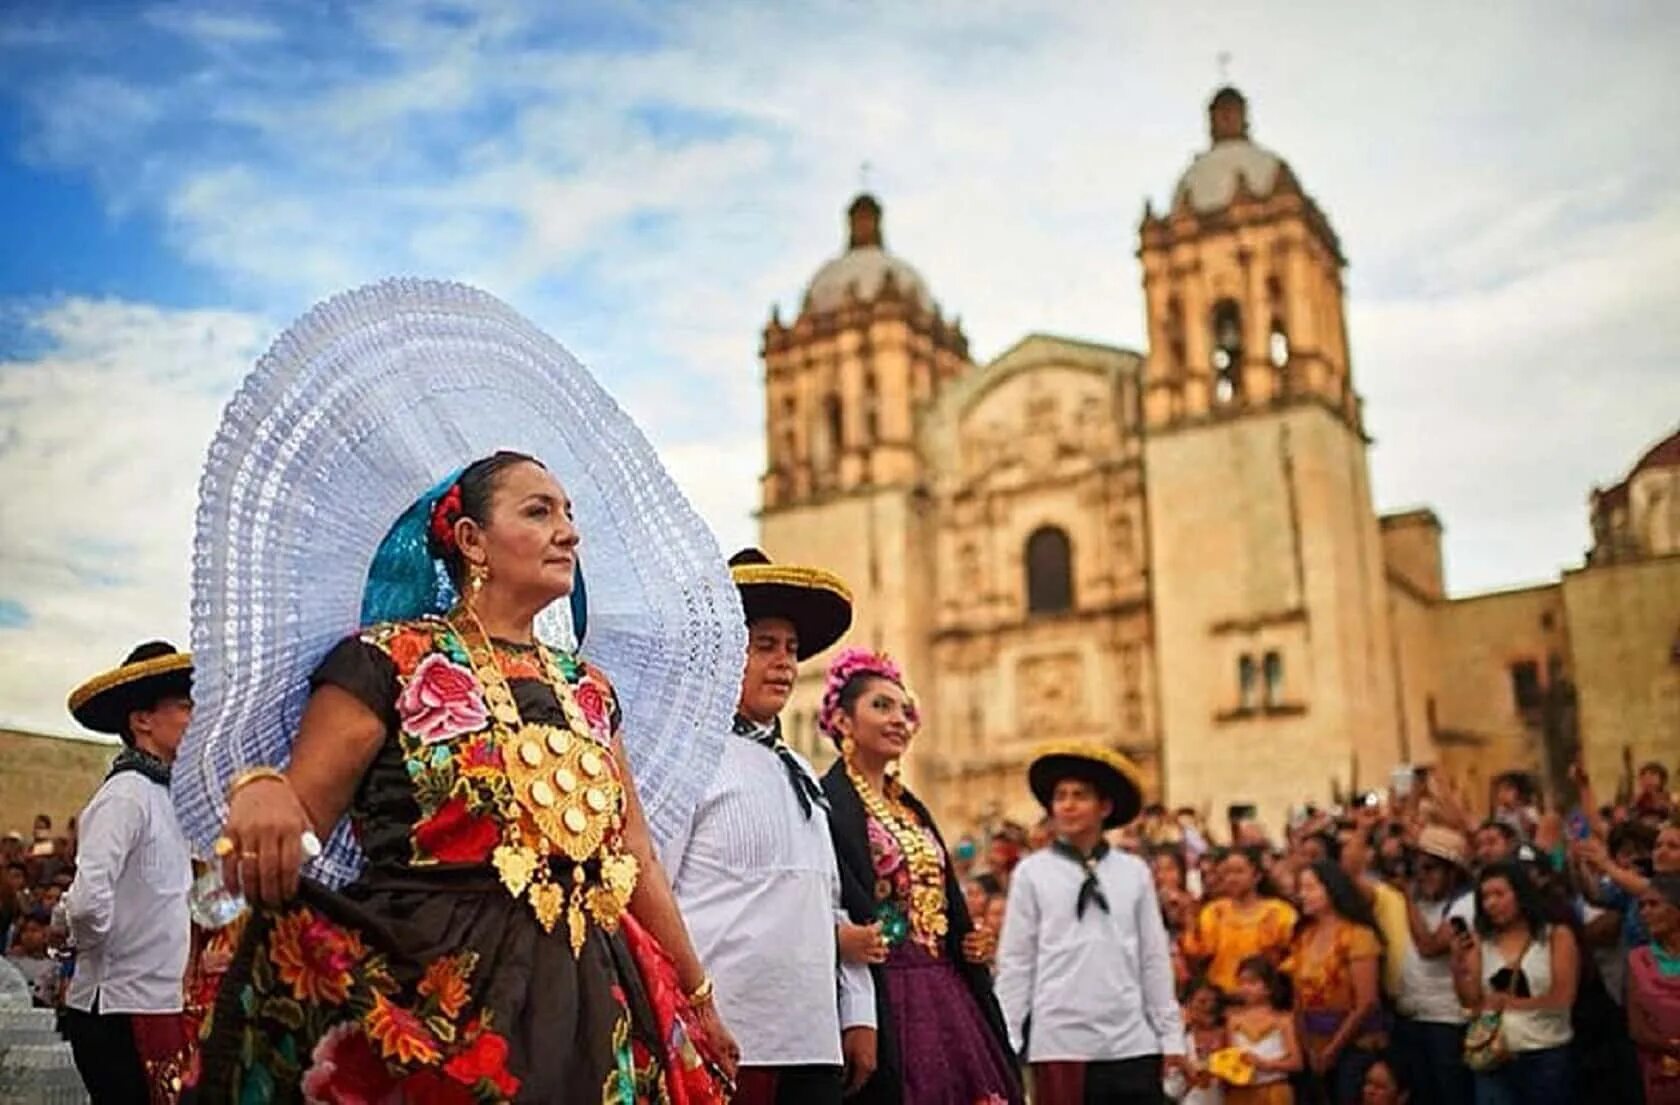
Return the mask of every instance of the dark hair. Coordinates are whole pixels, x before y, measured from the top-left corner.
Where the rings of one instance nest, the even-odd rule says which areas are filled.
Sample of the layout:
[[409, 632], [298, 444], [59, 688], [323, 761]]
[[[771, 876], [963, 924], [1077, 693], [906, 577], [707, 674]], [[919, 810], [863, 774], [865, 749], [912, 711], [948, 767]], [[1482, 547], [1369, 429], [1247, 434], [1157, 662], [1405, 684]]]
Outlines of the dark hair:
[[[501, 475], [508, 469], [523, 463], [534, 464], [546, 470], [546, 466], [532, 456], [511, 450], [502, 450], [474, 461], [464, 469], [455, 486], [460, 489], [460, 516], [483, 526], [488, 525], [493, 497]], [[444, 547], [433, 534], [429, 541], [431, 553], [441, 561], [458, 591], [465, 582], [465, 561], [457, 547]]]
[[1539, 936], [1547, 929], [1548, 919], [1546, 905], [1539, 889], [1523, 865], [1514, 861], [1500, 861], [1487, 866], [1477, 875], [1475, 901], [1475, 923], [1477, 931], [1485, 936], [1492, 935], [1495, 929], [1483, 906], [1482, 890], [1486, 883], [1497, 878], [1504, 879], [1512, 888], [1521, 917], [1535, 936]]
[[1649, 761], [1639, 768], [1638, 774], [1649, 772], [1656, 774], [1660, 780], [1660, 785], [1666, 787], [1669, 779], [1669, 771], [1664, 765], [1656, 761]]
[[1520, 838], [1515, 828], [1506, 822], [1493, 818], [1489, 818], [1476, 827], [1476, 833], [1488, 829], [1493, 829], [1499, 832], [1513, 845], [1520, 843]]
[[1526, 772], [1513, 770], [1502, 773], [1494, 777], [1492, 786], [1496, 789], [1502, 786], [1509, 786], [1517, 792], [1518, 800], [1525, 803], [1533, 803], [1537, 794], [1537, 787], [1532, 775]]
[[1287, 1011], [1293, 1006], [1293, 989], [1289, 978], [1265, 955], [1255, 955], [1242, 960], [1237, 967], [1237, 975], [1251, 974], [1264, 984], [1268, 1003], [1273, 1010]]
[[25, 912], [20, 919], [20, 924], [35, 924], [51, 928], [51, 910], [39, 907], [35, 907]]
[[[1378, 941], [1382, 942], [1382, 934], [1377, 925], [1372, 906], [1338, 864], [1330, 861], [1320, 861], [1312, 864], [1302, 872], [1310, 871], [1320, 882], [1326, 890], [1333, 912], [1343, 919], [1369, 928], [1377, 935]], [[1301, 924], [1309, 923], [1310, 919], [1302, 912]]]
[[1411, 1086], [1405, 1067], [1392, 1053], [1379, 1053], [1374, 1060], [1366, 1069], [1365, 1075], [1361, 1080], [1361, 1085], [1368, 1081], [1371, 1071], [1380, 1065], [1387, 1070], [1394, 1083], [1396, 1094], [1404, 1098], [1410, 1098]]
[[1245, 860], [1256, 874], [1256, 892], [1260, 897], [1281, 899], [1283, 896], [1272, 879], [1267, 864], [1267, 855], [1263, 848], [1255, 846], [1241, 848], [1232, 848], [1225, 851], [1220, 857], [1220, 862], [1233, 856], [1237, 856]]
[[1214, 994], [1218, 1011], [1222, 1014], [1226, 1002], [1225, 995], [1211, 980], [1206, 974], [1199, 974], [1190, 978], [1181, 988], [1179, 998], [1181, 1005], [1186, 1005], [1200, 993], [1204, 991], [1210, 991]]
[[1187, 879], [1188, 871], [1186, 860], [1182, 851], [1178, 848], [1166, 845], [1151, 848], [1147, 853], [1149, 862], [1153, 865], [1155, 860], [1164, 856], [1170, 859], [1179, 872], [1181, 882]]
[[1648, 853], [1655, 845], [1658, 830], [1649, 824], [1638, 821], [1628, 821], [1612, 828], [1608, 837], [1608, 847], [1611, 855], [1615, 856], [1623, 847], [1630, 845]]
[[[1341, 845], [1336, 833], [1326, 830], [1321, 830], [1310, 834], [1303, 838], [1303, 843], [1310, 841], [1316, 841], [1324, 848], [1327, 859], [1331, 861], [1339, 861], [1341, 852]], [[1342, 826], [1338, 825], [1337, 832], [1341, 831]]]

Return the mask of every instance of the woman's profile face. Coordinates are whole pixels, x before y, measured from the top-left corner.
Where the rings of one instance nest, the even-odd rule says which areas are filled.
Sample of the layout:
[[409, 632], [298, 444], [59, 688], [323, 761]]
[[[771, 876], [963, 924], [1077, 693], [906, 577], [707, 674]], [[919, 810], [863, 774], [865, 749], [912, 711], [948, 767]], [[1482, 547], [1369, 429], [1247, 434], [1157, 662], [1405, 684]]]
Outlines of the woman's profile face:
[[903, 688], [887, 678], [871, 677], [848, 714], [843, 714], [842, 733], [851, 737], [858, 750], [884, 761], [895, 761], [905, 753], [915, 729], [915, 710], [910, 698]]
[[488, 569], [483, 589], [502, 593], [539, 607], [572, 592], [579, 535], [572, 518], [571, 502], [554, 476], [538, 464], [523, 462], [506, 467], [495, 478], [487, 523], [481, 527], [467, 519], [458, 524], [458, 538], [465, 558]]
[[1509, 881], [1501, 877], [1492, 877], [1483, 882], [1479, 892], [1481, 908], [1494, 927], [1503, 928], [1513, 923], [1518, 918], [1518, 907], [1514, 889]]

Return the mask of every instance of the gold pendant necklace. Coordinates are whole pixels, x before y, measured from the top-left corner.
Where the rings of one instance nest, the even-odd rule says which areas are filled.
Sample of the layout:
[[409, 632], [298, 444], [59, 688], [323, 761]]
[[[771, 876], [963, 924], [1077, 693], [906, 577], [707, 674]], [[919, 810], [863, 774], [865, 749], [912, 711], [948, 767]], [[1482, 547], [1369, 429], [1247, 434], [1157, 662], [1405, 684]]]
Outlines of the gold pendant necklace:
[[[504, 820], [504, 839], [492, 856], [499, 878], [511, 895], [528, 899], [545, 931], [551, 932], [564, 912], [574, 955], [580, 954], [586, 930], [585, 909], [606, 931], [615, 931], [640, 874], [636, 859], [622, 849], [624, 790], [610, 760], [611, 751], [599, 741], [547, 645], [535, 643], [544, 679], [559, 705], [567, 726], [524, 722], [487, 631], [471, 606], [463, 604], [472, 632], [450, 618], [446, 622], [463, 644], [492, 718], [492, 729], [515, 801]], [[557, 854], [571, 861], [571, 888], [558, 885], [548, 860]], [[601, 880], [590, 888], [584, 863], [599, 857]]]
[[[931, 954], [939, 956], [943, 937], [949, 932], [943, 863], [937, 848], [928, 838], [915, 814], [899, 800], [879, 796], [850, 760], [845, 760], [845, 770], [868, 812], [897, 843], [910, 872], [910, 899], [909, 918], [914, 938]], [[887, 784], [889, 791], [894, 784], [890, 779]]]

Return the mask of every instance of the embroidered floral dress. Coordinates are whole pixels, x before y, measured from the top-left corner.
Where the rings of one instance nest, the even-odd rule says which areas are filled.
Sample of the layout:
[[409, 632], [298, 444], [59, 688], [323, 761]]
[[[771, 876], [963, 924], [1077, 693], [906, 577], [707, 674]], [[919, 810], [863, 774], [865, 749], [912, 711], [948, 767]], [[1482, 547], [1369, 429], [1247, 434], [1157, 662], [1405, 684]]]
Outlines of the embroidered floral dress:
[[[601, 672], [567, 655], [496, 643], [490, 650], [525, 728], [496, 727], [497, 695], [475, 673], [466, 642], [442, 619], [373, 627], [336, 647], [316, 670], [312, 684], [341, 686], [386, 720], [387, 737], [357, 788], [350, 813], [368, 864], [358, 880], [336, 892], [305, 880], [292, 905], [252, 915], [207, 1025], [195, 1100], [207, 1102], [601, 1102], [605, 1105], [704, 1100], [709, 1080], [671, 1012], [679, 1000], [663, 953], [623, 910], [636, 875], [622, 842], [624, 792], [609, 745], [619, 720], [613, 690]], [[542, 844], [569, 835], [580, 860]], [[545, 676], [559, 673], [570, 696], [557, 696]], [[532, 814], [549, 814], [540, 832]]]
[[[918, 904], [918, 895], [928, 892], [913, 876], [910, 863], [895, 834], [872, 815], [866, 821], [868, 845], [875, 876], [875, 916], [890, 947], [876, 999], [889, 1001], [899, 1054], [902, 1058], [902, 1105], [1008, 1105], [1021, 1099], [1010, 1061], [997, 1042], [973, 996], [947, 955], [948, 916], [942, 895], [937, 917], [930, 916], [927, 903]], [[948, 861], [939, 838], [928, 826], [918, 823], [915, 830], [940, 862], [938, 886], [944, 886]]]

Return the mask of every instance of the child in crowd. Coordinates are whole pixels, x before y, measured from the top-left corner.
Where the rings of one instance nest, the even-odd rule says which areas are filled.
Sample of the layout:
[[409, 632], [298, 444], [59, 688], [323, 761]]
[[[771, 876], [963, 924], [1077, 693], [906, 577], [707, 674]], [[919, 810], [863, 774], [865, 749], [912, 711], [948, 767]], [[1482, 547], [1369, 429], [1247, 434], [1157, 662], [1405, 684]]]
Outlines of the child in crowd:
[[1228, 1045], [1222, 1012], [1223, 999], [1217, 988], [1204, 977], [1188, 982], [1182, 993], [1182, 1008], [1186, 1028], [1187, 1060], [1190, 1070], [1188, 1091], [1180, 1100], [1183, 1105], [1223, 1105], [1223, 1085], [1207, 1070], [1207, 1059]]
[[24, 915], [17, 927], [15, 942], [8, 952], [8, 961], [21, 972], [30, 987], [33, 1004], [38, 1008], [51, 1007], [56, 1004], [59, 971], [57, 963], [49, 956], [50, 916], [46, 910], [37, 908]]
[[1227, 1086], [1224, 1098], [1226, 1105], [1293, 1105], [1294, 1096], [1288, 1080], [1291, 1073], [1301, 1070], [1302, 1054], [1295, 1030], [1288, 982], [1270, 959], [1255, 955], [1239, 964], [1234, 1007], [1228, 1012], [1227, 1021], [1231, 1046], [1240, 1049], [1254, 1073], [1249, 1084]]

